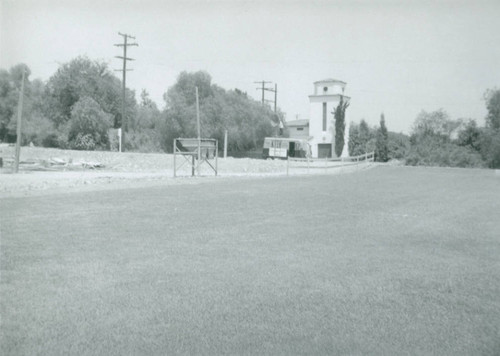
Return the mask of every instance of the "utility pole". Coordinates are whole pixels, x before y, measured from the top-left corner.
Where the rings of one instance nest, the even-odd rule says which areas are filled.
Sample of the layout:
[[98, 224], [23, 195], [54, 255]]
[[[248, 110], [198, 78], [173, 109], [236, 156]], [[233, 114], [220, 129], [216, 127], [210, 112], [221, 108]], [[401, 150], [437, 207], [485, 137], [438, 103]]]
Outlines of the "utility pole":
[[199, 104], [199, 100], [198, 87], [194, 87], [196, 88], [196, 109], [197, 123], [198, 143], [198, 176], [199, 174], [199, 167], [201, 159], [201, 132], [200, 121]]
[[265, 90], [269, 90], [266, 86], [267, 83], [271, 83], [273, 82], [263, 80], [263, 81], [258, 82], [254, 82], [254, 83], [259, 84], [261, 84], [261, 87], [255, 89], [257, 90], [261, 90], [262, 92], [262, 105], [264, 105], [265, 101]]
[[19, 96], [18, 106], [17, 129], [17, 136], [15, 152], [14, 173], [18, 173], [19, 164], [20, 156], [20, 150], [22, 135], [22, 128], [21, 130], [22, 122], [22, 114], [23, 104], [24, 88], [25, 74], [25, 70], [23, 69], [22, 75], [21, 88]]
[[277, 108], [277, 85], [275, 82], [275, 87], [274, 89], [270, 88], [264, 88], [265, 92], [266, 91], [274, 92], [274, 101], [272, 100], [265, 100], [272, 103], [274, 103], [274, 111], [276, 114]]
[[[277, 92], [278, 94], [277, 84], [275, 83], [274, 89], [272, 88], [266, 87], [266, 83], [271, 83], [273, 82], [269, 82], [262, 80], [264, 81], [259, 82], [255, 82], [253, 83], [261, 84], [261, 87], [256, 89], [262, 91], [262, 104], [263, 106], [265, 102], [268, 102], [273, 103], [274, 107], [274, 112], [277, 117]], [[266, 100], [264, 95], [265, 91], [275, 92], [274, 93], [274, 100]], [[278, 117], [279, 123], [279, 125], [277, 135], [281, 136], [284, 125], [281, 118]]]
[[226, 128], [224, 138], [224, 159], [227, 158], [227, 147], [228, 135], [228, 131]]
[[123, 47], [123, 56], [115, 56], [115, 57], [123, 60], [123, 68], [115, 71], [122, 71], [122, 104], [121, 117], [122, 115], [120, 126], [120, 152], [123, 150], [121, 148], [124, 140], [123, 140], [122, 136], [127, 129], [127, 121], [125, 115], [125, 108], [126, 86], [126, 72], [133, 69], [127, 69], [126, 65], [127, 61], [131, 61], [135, 59], [127, 57], [127, 46], [138, 46], [138, 43], [128, 43], [128, 39], [130, 38], [135, 40], [135, 37], [127, 34], [123, 34], [119, 32], [118, 34], [123, 37], [124, 42], [121, 44], [116, 44], [113, 46]]

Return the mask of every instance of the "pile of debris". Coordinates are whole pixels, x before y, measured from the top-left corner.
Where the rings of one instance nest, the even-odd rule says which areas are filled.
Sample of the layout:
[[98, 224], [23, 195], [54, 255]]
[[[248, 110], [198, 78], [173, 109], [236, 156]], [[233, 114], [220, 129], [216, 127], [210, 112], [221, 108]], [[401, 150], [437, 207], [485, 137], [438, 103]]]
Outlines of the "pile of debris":
[[[48, 159], [27, 159], [19, 162], [19, 170], [24, 171], [70, 171], [92, 169], [100, 169], [105, 167], [102, 163], [94, 161], [86, 161], [82, 160], [74, 161], [71, 158], [67, 160], [55, 157], [52, 157]], [[6, 169], [13, 167], [14, 163], [14, 158], [7, 158], [3, 157], [3, 168]]]

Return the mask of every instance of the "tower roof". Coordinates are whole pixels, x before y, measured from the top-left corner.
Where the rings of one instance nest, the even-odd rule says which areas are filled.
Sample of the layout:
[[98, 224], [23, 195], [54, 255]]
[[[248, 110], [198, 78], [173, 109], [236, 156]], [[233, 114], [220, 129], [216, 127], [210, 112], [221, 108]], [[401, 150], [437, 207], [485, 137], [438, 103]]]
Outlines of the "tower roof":
[[340, 83], [346, 85], [346, 82], [340, 80], [328, 78], [326, 79], [325, 79], [314, 82], [314, 84], [329, 83]]

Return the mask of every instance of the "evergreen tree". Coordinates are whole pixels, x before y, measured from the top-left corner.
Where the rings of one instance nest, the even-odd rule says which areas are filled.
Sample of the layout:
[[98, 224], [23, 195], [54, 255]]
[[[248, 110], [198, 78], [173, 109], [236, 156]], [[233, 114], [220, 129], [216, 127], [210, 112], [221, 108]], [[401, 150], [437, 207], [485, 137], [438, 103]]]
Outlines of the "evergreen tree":
[[334, 114], [335, 122], [335, 152], [337, 156], [341, 156], [344, 145], [345, 121], [345, 112], [348, 106], [349, 106], [349, 102], [343, 100], [343, 96], [341, 96], [339, 104], [335, 110]]
[[388, 155], [388, 132], [387, 128], [385, 124], [385, 118], [382, 112], [380, 122], [380, 126], [377, 131], [376, 138], [375, 157], [377, 161], [382, 162], [387, 162], [389, 158]]

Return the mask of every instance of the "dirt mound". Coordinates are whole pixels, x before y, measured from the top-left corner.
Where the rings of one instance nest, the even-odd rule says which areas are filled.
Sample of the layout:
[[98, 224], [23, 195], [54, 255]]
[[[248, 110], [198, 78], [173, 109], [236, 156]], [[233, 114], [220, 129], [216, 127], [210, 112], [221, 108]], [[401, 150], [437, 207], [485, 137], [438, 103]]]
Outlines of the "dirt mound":
[[[191, 168], [183, 157], [177, 157], [177, 176], [181, 179], [173, 180], [174, 160], [173, 154], [90, 151], [81, 151], [31, 147], [23, 147], [21, 151], [21, 161], [19, 174], [11, 174], [14, 152], [14, 146], [1, 146], [0, 155], [4, 162], [4, 167], [0, 169], [0, 195], [25, 194], [36, 191], [42, 191], [103, 185], [112, 186], [127, 184], [141, 184], [151, 182], [166, 184], [176, 184], [193, 181], [185, 179], [191, 177]], [[281, 160], [266, 160], [228, 157], [217, 159], [218, 177], [277, 176], [287, 174], [287, 161]], [[314, 172], [308, 170], [290, 169], [290, 174], [334, 174], [356, 170], [361, 167], [335, 167], [331, 170], [318, 170]], [[204, 177], [213, 177], [215, 172], [205, 163], [200, 166], [200, 175]]]

